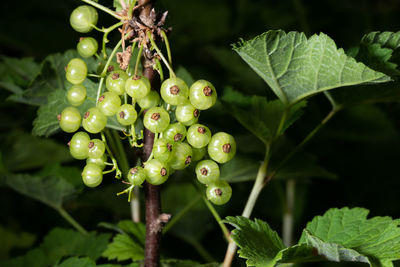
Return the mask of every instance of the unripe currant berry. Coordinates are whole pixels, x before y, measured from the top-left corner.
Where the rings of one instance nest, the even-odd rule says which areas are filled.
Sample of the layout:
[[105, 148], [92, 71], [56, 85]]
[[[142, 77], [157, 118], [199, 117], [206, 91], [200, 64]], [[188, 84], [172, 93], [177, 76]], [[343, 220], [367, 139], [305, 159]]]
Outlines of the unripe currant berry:
[[115, 70], [108, 75], [106, 81], [106, 87], [108, 90], [113, 92], [119, 95], [121, 95], [125, 93], [125, 84], [127, 79], [129, 79], [129, 77], [124, 71], [120, 70]]
[[155, 158], [159, 160], [164, 162], [168, 162], [172, 154], [173, 148], [174, 148], [174, 144], [171, 142], [170, 142], [163, 138], [160, 138], [156, 140], [153, 145], [153, 150], [152, 150], [154, 157]]
[[176, 123], [170, 124], [166, 130], [164, 130], [163, 134], [163, 138], [164, 138], [170, 142], [180, 142], [184, 140], [186, 136], [187, 133], [186, 128], [184, 125], [178, 122]]
[[154, 107], [156, 107], [160, 102], [160, 96], [157, 91], [151, 90], [146, 96], [142, 98], [137, 100], [138, 105], [143, 109], [148, 109]]
[[89, 135], [85, 132], [78, 132], [73, 135], [73, 136], [69, 143], [68, 142], [70, 153], [73, 158], [81, 160], [88, 158], [89, 154], [89, 145], [90, 139]]
[[214, 86], [209, 82], [205, 80], [197, 80], [190, 88], [190, 101], [193, 106], [198, 109], [203, 110], [207, 109], [211, 107], [215, 104], [217, 97], [217, 93]]
[[224, 163], [232, 159], [234, 156], [236, 152], [236, 144], [235, 140], [232, 136], [228, 134], [223, 132], [216, 133], [218, 134], [213, 135], [208, 145], [208, 153], [210, 157], [214, 160], [219, 163]]
[[73, 29], [78, 32], [85, 33], [90, 32], [97, 23], [98, 18], [98, 14], [95, 8], [92, 7], [87, 5], [83, 5], [78, 7], [71, 13], [70, 19], [70, 23]]
[[180, 105], [185, 103], [188, 99], [189, 93], [189, 89], [187, 85], [182, 79], [175, 77], [166, 80], [162, 83], [160, 91], [161, 95], [161, 96], [166, 103], [173, 105]]
[[192, 157], [192, 162], [195, 162], [200, 160], [203, 159], [206, 154], [207, 150], [207, 147], [200, 148], [196, 148], [192, 147], [193, 156]]
[[137, 100], [138, 100], [145, 97], [150, 92], [151, 86], [149, 81], [146, 77], [142, 76], [139, 77], [135, 76], [133, 77], [128, 79], [125, 84], [125, 90], [127, 94]]
[[230, 186], [226, 181], [220, 180], [212, 184], [209, 184], [206, 190], [206, 195], [208, 200], [217, 205], [222, 205], [228, 202], [230, 199], [232, 195], [232, 190]]
[[82, 121], [82, 125], [84, 129], [90, 133], [94, 133], [93, 134], [101, 132], [106, 126], [107, 122], [107, 118], [98, 108], [94, 107], [88, 110], [85, 114]]
[[67, 99], [70, 104], [74, 106], [79, 106], [84, 103], [85, 100], [87, 95], [86, 87], [82, 86], [84, 85], [78, 84], [80, 85], [74, 85], [68, 90], [67, 95]]
[[176, 143], [173, 150], [172, 149], [172, 154], [168, 163], [171, 168], [177, 170], [181, 170], [189, 166], [192, 161], [192, 158], [193, 154], [191, 146], [186, 143]]
[[164, 109], [161, 107], [154, 107], [146, 111], [143, 120], [144, 126], [149, 130], [154, 133], [159, 133], [165, 130], [168, 126], [170, 122], [170, 118], [168, 112]]
[[83, 181], [86, 186], [91, 187], [95, 187], [101, 184], [103, 177], [102, 169], [97, 165], [92, 163], [88, 163], [84, 168], [82, 174]]
[[92, 56], [97, 53], [98, 47], [98, 45], [97, 40], [91, 37], [82, 37], [78, 43], [77, 46], [77, 50], [80, 56], [84, 58], [88, 58]]
[[191, 126], [190, 126], [187, 132], [187, 142], [192, 146], [196, 148], [201, 148], [207, 146], [209, 142], [211, 139], [211, 132], [207, 126], [199, 124], [195, 124]]
[[200, 110], [196, 109], [194, 106], [189, 103], [187, 103], [182, 105], [178, 105], [175, 112], [176, 118], [177, 120], [186, 126], [189, 126], [195, 124], [198, 120], [199, 115], [200, 117]]
[[80, 84], [86, 79], [87, 73], [87, 67], [86, 63], [81, 59], [79, 58], [75, 58], [71, 60], [70, 60], [66, 68], [66, 79], [71, 83], [77, 85], [75, 84]]
[[219, 167], [217, 163], [211, 160], [201, 160], [196, 166], [195, 171], [197, 178], [201, 183], [206, 184], [210, 184], [214, 183], [218, 181], [220, 176], [220, 172]]
[[109, 91], [104, 93], [100, 96], [98, 100], [98, 104], [97, 108], [105, 115], [107, 116], [111, 116], [116, 114], [121, 105], [121, 100], [119, 96], [115, 93], [111, 91]]
[[91, 158], [100, 158], [104, 155], [105, 151], [105, 145], [103, 141], [98, 139], [91, 139], [88, 145], [89, 151], [88, 156]]
[[79, 110], [74, 107], [67, 107], [62, 111], [60, 115], [56, 116], [59, 121], [60, 128], [64, 131], [70, 133], [74, 132], [78, 130], [81, 124], [81, 116]]
[[147, 177], [146, 176], [146, 181], [151, 184], [154, 185], [159, 185], [163, 183], [168, 179], [169, 175], [169, 165], [164, 162], [160, 161], [156, 159], [153, 159], [145, 163], [145, 169]]
[[104, 155], [100, 158], [95, 158], [97, 159], [91, 158], [90, 157], [86, 159], [86, 164], [89, 164], [90, 163], [98, 165], [101, 169], [102, 170], [104, 170], [106, 166], [107, 159], [107, 155], [106, 154], [102, 154]]
[[137, 113], [135, 109], [132, 105], [128, 104], [124, 104], [120, 106], [116, 114], [117, 120], [121, 125], [127, 126], [132, 124], [136, 121], [137, 117]]
[[130, 183], [135, 186], [139, 186], [140, 185], [145, 181], [146, 177], [147, 177], [146, 172], [142, 167], [137, 166], [137, 167], [132, 168], [129, 170], [127, 178]]

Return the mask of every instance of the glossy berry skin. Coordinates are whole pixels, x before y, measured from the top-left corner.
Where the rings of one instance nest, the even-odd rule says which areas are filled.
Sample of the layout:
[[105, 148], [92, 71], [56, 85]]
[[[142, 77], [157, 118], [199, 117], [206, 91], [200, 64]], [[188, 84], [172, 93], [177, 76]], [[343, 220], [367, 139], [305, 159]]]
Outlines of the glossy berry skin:
[[146, 176], [146, 181], [151, 184], [154, 185], [159, 185], [163, 183], [168, 179], [169, 175], [169, 165], [164, 162], [160, 161], [156, 159], [153, 159], [145, 163], [145, 169], [147, 177]]
[[203, 110], [207, 109], [211, 107], [215, 104], [217, 97], [217, 93], [214, 86], [209, 82], [205, 80], [197, 80], [190, 88], [190, 96], [189, 96], [191, 104], [196, 108], [202, 110]]
[[66, 68], [66, 78], [70, 83], [75, 84], [75, 85], [80, 84], [86, 79], [87, 73], [87, 66], [85, 62], [81, 59], [79, 58], [75, 58], [71, 60], [70, 60]]
[[230, 186], [226, 181], [220, 180], [216, 182], [208, 185], [206, 191], [206, 195], [208, 200], [217, 205], [223, 205], [227, 203], [230, 199], [232, 195], [232, 190]]
[[200, 111], [193, 106], [189, 103], [187, 103], [183, 105], [178, 105], [175, 112], [176, 118], [177, 120], [183, 124], [183, 125], [188, 126], [195, 124], [198, 120], [199, 114], [200, 116]]
[[140, 77], [133, 77], [128, 79], [125, 84], [125, 90], [127, 94], [137, 100], [143, 98], [150, 92], [151, 86], [149, 81], [146, 77], [142, 76]]
[[187, 131], [187, 142], [192, 146], [196, 148], [201, 148], [207, 146], [209, 142], [211, 139], [211, 132], [207, 126], [199, 124], [195, 124], [191, 126], [190, 126], [188, 130]]
[[199, 181], [200, 182], [204, 184], [210, 184], [215, 183], [219, 180], [220, 174], [220, 172], [219, 167], [217, 163], [211, 160], [201, 160], [196, 166], [195, 170], [196, 176]]
[[77, 50], [80, 56], [84, 58], [88, 58], [92, 56], [97, 53], [98, 47], [98, 43], [95, 38], [89, 37], [82, 37], [77, 45]]
[[116, 114], [121, 105], [121, 99], [116, 93], [109, 91], [104, 93], [99, 97], [98, 102], [97, 108], [105, 115], [107, 116], [111, 116]]
[[117, 95], [121, 95], [125, 93], [125, 83], [126, 81], [129, 77], [124, 71], [120, 70], [115, 70], [108, 75], [106, 81], [106, 87], [108, 90], [113, 92], [117, 94]]
[[94, 133], [93, 134], [101, 132], [105, 127], [107, 123], [107, 118], [98, 108], [94, 107], [92, 108], [91, 108], [86, 112], [82, 121], [82, 125], [84, 129], [90, 133]]
[[151, 90], [146, 96], [142, 98], [137, 100], [138, 105], [143, 109], [148, 109], [154, 107], [156, 107], [160, 102], [160, 96], [157, 91]]
[[90, 158], [95, 158], [93, 159], [100, 158], [104, 155], [105, 151], [105, 145], [103, 141], [99, 139], [93, 139], [91, 140], [90, 141], [88, 145], [89, 151], [89, 153], [88, 154]]
[[174, 105], [179, 105], [183, 104], [188, 101], [189, 91], [189, 89], [187, 85], [182, 79], [175, 77], [165, 80], [162, 84], [160, 90], [161, 96], [164, 101], [169, 104]]
[[107, 158], [106, 154], [102, 154], [104, 155], [100, 158], [95, 158], [97, 159], [91, 158], [90, 157], [86, 159], [86, 164], [92, 163], [97, 165], [102, 169], [100, 170], [104, 170], [106, 166]]
[[214, 135], [213, 135], [208, 146], [208, 153], [210, 157], [214, 160], [219, 163], [224, 163], [232, 159], [234, 156], [236, 152], [236, 144], [235, 140], [232, 136], [228, 134], [223, 132], [220, 132]]
[[138, 186], [142, 184], [145, 180], [147, 176], [146, 173], [146, 172], [142, 167], [136, 166], [138, 167], [131, 168], [128, 173], [127, 178], [129, 182], [133, 185]]
[[73, 135], [73, 136], [69, 143], [69, 147], [70, 153], [74, 159], [82, 160], [88, 158], [89, 154], [89, 150], [88, 146], [90, 141], [90, 139], [89, 135], [85, 132], [78, 132]]
[[191, 146], [186, 143], [176, 143], [173, 150], [172, 149], [172, 154], [168, 163], [171, 168], [177, 170], [181, 170], [189, 166], [192, 161], [192, 158], [193, 154]]
[[57, 118], [59, 119], [59, 124], [61, 129], [66, 132], [70, 133], [74, 132], [78, 130], [81, 124], [81, 117], [80, 113], [77, 108], [73, 107], [66, 107]]
[[116, 114], [117, 121], [122, 125], [127, 126], [132, 124], [136, 121], [137, 117], [137, 113], [135, 109], [132, 105], [128, 104], [124, 104], [120, 106]]
[[86, 33], [91, 31], [93, 28], [93, 26], [97, 24], [98, 16], [98, 14], [95, 8], [87, 5], [83, 5], [78, 7], [71, 13], [70, 19], [70, 23], [73, 29], [78, 32], [82, 33]]
[[101, 184], [103, 177], [102, 169], [97, 165], [92, 163], [88, 163], [84, 168], [82, 174], [83, 181], [86, 186], [91, 187], [95, 187]]
[[161, 161], [166, 162], [169, 160], [172, 154], [172, 152], [174, 148], [174, 143], [170, 142], [163, 138], [160, 138], [156, 140], [153, 145], [153, 150], [152, 150], [154, 157], [155, 158]]
[[164, 109], [160, 107], [154, 107], [147, 110], [147, 111], [144, 116], [143, 121], [145, 127], [149, 130], [154, 133], [159, 133], [165, 130], [168, 126], [170, 122], [170, 118], [168, 112]]
[[184, 140], [186, 136], [187, 133], [186, 128], [184, 125], [178, 122], [176, 123], [170, 124], [166, 130], [164, 130], [163, 134], [163, 138], [164, 138], [170, 142], [180, 142]]
[[195, 162], [200, 160], [204, 158], [204, 157], [207, 152], [207, 147], [200, 148], [196, 148], [192, 147], [193, 156], [192, 157], [192, 162]]
[[74, 106], [79, 106], [83, 104], [86, 98], [87, 94], [86, 86], [85, 88], [84, 86], [80, 84], [78, 85], [74, 85], [68, 90], [67, 95], [67, 99], [70, 104]]

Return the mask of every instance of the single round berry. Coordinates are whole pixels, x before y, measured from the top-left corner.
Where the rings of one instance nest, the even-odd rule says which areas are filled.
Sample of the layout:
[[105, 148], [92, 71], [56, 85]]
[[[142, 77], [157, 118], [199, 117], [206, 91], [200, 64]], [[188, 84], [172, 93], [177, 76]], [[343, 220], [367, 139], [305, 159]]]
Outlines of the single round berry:
[[77, 45], [77, 50], [80, 56], [84, 58], [88, 58], [92, 56], [97, 53], [98, 47], [98, 43], [95, 38], [89, 37], [82, 37]]
[[120, 70], [115, 70], [108, 75], [106, 81], [106, 87], [108, 90], [113, 92], [119, 95], [121, 95], [125, 93], [125, 85], [126, 81], [129, 77], [124, 71]]
[[133, 124], [136, 121], [137, 117], [137, 113], [135, 109], [132, 105], [128, 104], [124, 104], [120, 106], [116, 114], [117, 119], [120, 124], [125, 126]]
[[142, 184], [145, 180], [147, 176], [146, 173], [146, 171], [141, 167], [137, 166], [137, 167], [132, 168], [129, 170], [127, 178], [129, 182], [133, 185], [138, 186]]
[[199, 160], [203, 159], [207, 151], [207, 147], [200, 148], [196, 148], [192, 147], [193, 154], [192, 159], [193, 162], [199, 161]]
[[86, 159], [86, 164], [92, 163], [97, 165], [102, 169], [100, 170], [104, 170], [106, 166], [107, 159], [107, 155], [106, 154], [102, 154], [104, 155], [100, 158], [95, 158], [97, 159], [91, 158], [90, 157]]
[[99, 97], [98, 101], [98, 105], [97, 107], [103, 114], [107, 116], [111, 116], [116, 114], [121, 105], [121, 98], [115, 93], [111, 91], [109, 91], [104, 93]]
[[70, 153], [73, 158], [81, 160], [88, 158], [89, 154], [89, 149], [88, 144], [89, 146], [90, 139], [89, 135], [85, 132], [78, 132], [73, 135], [73, 136], [69, 143], [68, 142]]
[[84, 168], [82, 174], [83, 181], [86, 186], [91, 187], [95, 187], [101, 184], [103, 177], [102, 169], [97, 165], [92, 163], [88, 163]]
[[59, 124], [61, 129], [66, 132], [70, 133], [74, 132], [78, 130], [81, 124], [81, 117], [80, 113], [77, 108], [73, 107], [66, 107], [57, 118], [59, 119]]
[[174, 144], [171, 142], [170, 142], [163, 138], [160, 138], [156, 140], [153, 145], [153, 150], [152, 150], [154, 157], [155, 158], [161, 161], [166, 162], [169, 160], [172, 154], [173, 148], [174, 150]]
[[186, 136], [187, 130], [186, 132], [186, 127], [182, 124], [178, 122], [176, 123], [170, 124], [167, 129], [163, 132], [163, 138], [164, 138], [170, 142], [180, 142], [184, 140]]
[[187, 126], [189, 126], [195, 124], [198, 120], [199, 114], [200, 116], [200, 111], [193, 106], [189, 103], [187, 103], [183, 105], [178, 105], [175, 112], [176, 118], [178, 121]]
[[155, 185], [159, 185], [165, 182], [169, 176], [169, 165], [164, 162], [160, 161], [156, 159], [153, 159], [145, 163], [145, 169], [147, 177], [146, 176], [146, 181], [151, 184]]
[[195, 124], [191, 126], [190, 126], [188, 130], [187, 131], [187, 142], [192, 146], [196, 148], [201, 148], [207, 146], [209, 142], [211, 139], [211, 132], [208, 127], [200, 124]]
[[190, 96], [189, 96], [191, 104], [196, 108], [202, 110], [203, 110], [207, 109], [211, 107], [215, 104], [217, 97], [217, 93], [214, 86], [209, 82], [205, 80], [197, 80], [190, 88]]
[[144, 116], [143, 121], [145, 127], [149, 130], [154, 133], [159, 133], [165, 130], [168, 126], [170, 122], [170, 118], [168, 112], [164, 109], [160, 107], [154, 107], [147, 110], [147, 111]]
[[98, 18], [98, 14], [95, 8], [92, 7], [87, 5], [83, 5], [78, 7], [71, 13], [70, 19], [70, 23], [73, 29], [78, 32], [85, 33], [90, 32], [97, 23]]
[[70, 83], [75, 84], [81, 84], [85, 79], [87, 75], [87, 66], [85, 62], [81, 59], [79, 58], [75, 58], [71, 60], [70, 60], [66, 68], [66, 78]]
[[89, 154], [88, 154], [90, 158], [100, 158], [104, 155], [105, 151], [105, 145], [103, 141], [98, 139], [91, 139], [88, 145], [89, 150]]
[[226, 181], [220, 180], [212, 184], [209, 184], [206, 190], [206, 195], [208, 200], [217, 205], [222, 205], [228, 202], [230, 199], [232, 195], [232, 190], [230, 186]]
[[160, 91], [161, 95], [161, 96], [166, 103], [173, 105], [180, 105], [185, 103], [188, 99], [189, 93], [189, 89], [187, 85], [182, 79], [175, 77], [166, 80], [162, 83]]
[[189, 166], [192, 161], [192, 158], [193, 154], [191, 146], [186, 143], [176, 143], [173, 150], [172, 149], [172, 154], [168, 163], [171, 168], [177, 170], [181, 170]]
[[197, 178], [201, 183], [209, 185], [218, 181], [220, 176], [220, 172], [219, 167], [217, 163], [211, 160], [201, 160], [196, 166], [195, 171]]
[[223, 132], [216, 133], [218, 134], [213, 135], [208, 145], [208, 153], [210, 157], [214, 160], [219, 163], [224, 163], [232, 159], [234, 156], [236, 152], [236, 144], [235, 140], [232, 136], [228, 134]]
[[125, 90], [127, 94], [137, 100], [138, 100], [145, 97], [150, 92], [151, 86], [149, 80], [145, 77], [143, 76], [137, 77], [133, 77], [128, 79], [125, 84]]
[[98, 108], [94, 107], [92, 108], [91, 108], [85, 113], [82, 121], [82, 125], [84, 129], [90, 133], [98, 133], [102, 131], [106, 126], [107, 122], [107, 118]]
[[84, 103], [85, 99], [86, 99], [87, 93], [86, 87], [82, 86], [84, 85], [78, 84], [80, 85], [74, 85], [68, 90], [67, 95], [67, 99], [70, 104], [74, 106], [79, 106]]
[[160, 96], [157, 91], [151, 90], [146, 96], [142, 98], [137, 100], [138, 105], [143, 109], [148, 109], [154, 107], [156, 107], [160, 102]]

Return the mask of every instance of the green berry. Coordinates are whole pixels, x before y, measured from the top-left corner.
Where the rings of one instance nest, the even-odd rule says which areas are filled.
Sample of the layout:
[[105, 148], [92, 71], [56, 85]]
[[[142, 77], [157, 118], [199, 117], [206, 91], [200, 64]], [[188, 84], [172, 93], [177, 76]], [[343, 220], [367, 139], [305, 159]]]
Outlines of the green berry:
[[173, 150], [172, 149], [172, 154], [168, 163], [171, 168], [177, 170], [181, 170], [189, 166], [192, 161], [192, 158], [193, 154], [191, 146], [186, 143], [176, 143]]
[[155, 185], [159, 185], [165, 182], [167, 179], [169, 175], [169, 165], [164, 162], [160, 161], [156, 159], [153, 159], [145, 163], [145, 169], [147, 177], [146, 176], [146, 181], [151, 184]]
[[206, 190], [206, 195], [208, 200], [217, 205], [222, 205], [228, 202], [230, 199], [232, 195], [232, 190], [230, 186], [226, 181], [220, 180], [212, 184], [209, 184]]
[[84, 129], [90, 133], [98, 133], [102, 131], [106, 126], [107, 122], [107, 118], [98, 108], [94, 107], [92, 108], [91, 108], [86, 112], [82, 121], [82, 125]]
[[86, 159], [86, 164], [92, 163], [97, 165], [102, 169], [100, 170], [104, 170], [106, 166], [107, 159], [107, 155], [106, 154], [102, 154], [104, 155], [100, 158], [95, 158], [97, 159], [91, 158], [90, 157]]
[[98, 47], [98, 43], [95, 38], [89, 37], [82, 37], [77, 45], [77, 50], [80, 56], [84, 58], [88, 58], [92, 56], [97, 53]]
[[86, 79], [87, 73], [87, 66], [85, 62], [81, 59], [79, 58], [75, 58], [71, 60], [70, 60], [66, 68], [66, 78], [70, 83], [75, 84], [80, 84]]
[[211, 160], [201, 160], [196, 166], [195, 171], [197, 178], [201, 183], [206, 184], [210, 184], [215, 183], [219, 180], [220, 174], [220, 172], [219, 167], [217, 163]]
[[162, 83], [160, 91], [161, 95], [161, 96], [166, 103], [173, 105], [180, 105], [185, 103], [188, 99], [189, 93], [189, 89], [187, 85], [182, 79], [175, 77], [174, 78], [170, 78], [166, 80]]
[[176, 123], [170, 124], [166, 130], [164, 130], [163, 134], [163, 138], [164, 138], [170, 142], [180, 142], [184, 140], [186, 136], [186, 127], [182, 124], [178, 122]]
[[187, 142], [192, 146], [196, 148], [201, 148], [207, 146], [207, 145], [211, 139], [211, 132], [208, 127], [205, 126], [200, 124], [195, 124], [191, 126], [190, 126], [188, 130], [187, 131]]
[[106, 81], [106, 87], [108, 90], [113, 92], [119, 95], [121, 95], [125, 93], [125, 85], [126, 81], [129, 77], [124, 71], [120, 70], [115, 70], [108, 75]]
[[209, 82], [205, 80], [197, 80], [190, 88], [190, 96], [189, 96], [191, 104], [196, 108], [202, 110], [203, 110], [207, 109], [211, 107], [215, 104], [217, 97], [217, 93], [214, 86]]
[[85, 33], [90, 32], [97, 23], [98, 18], [98, 14], [95, 8], [92, 7], [87, 5], [83, 5], [78, 7], [71, 13], [70, 19], [70, 23], [73, 29], [78, 32]]
[[105, 145], [103, 141], [98, 139], [91, 139], [88, 145], [89, 151], [89, 157], [92, 158], [100, 158], [104, 155], [105, 151]]
[[137, 167], [132, 168], [129, 170], [127, 178], [129, 182], [133, 185], [138, 186], [142, 184], [145, 180], [147, 176], [146, 173], [146, 171], [141, 167], [137, 166]]
[[115, 93], [111, 91], [109, 91], [104, 93], [99, 97], [98, 101], [98, 105], [97, 107], [103, 114], [107, 116], [111, 116], [116, 114], [121, 105], [121, 98]]
[[82, 86], [84, 85], [78, 84], [80, 85], [74, 85], [68, 90], [67, 95], [67, 99], [70, 104], [74, 106], [79, 106], [84, 103], [85, 99], [86, 99], [87, 93], [86, 87]]
[[125, 126], [133, 124], [136, 121], [137, 117], [137, 113], [135, 109], [132, 105], [128, 104], [124, 104], [120, 106], [116, 114], [117, 119], [120, 124]]
[[81, 124], [81, 117], [80, 113], [77, 108], [73, 107], [67, 107], [62, 111], [60, 115], [56, 116], [59, 121], [60, 128], [64, 131], [70, 133], [74, 132], [78, 130]]
[[154, 133], [159, 133], [165, 130], [168, 126], [170, 122], [170, 118], [168, 112], [164, 109], [161, 107], [154, 107], [147, 110], [147, 111], [144, 116], [143, 121], [145, 127], [149, 130]]
[[95, 187], [101, 184], [103, 177], [102, 169], [97, 165], [92, 163], [88, 163], [84, 168], [82, 174], [83, 181], [86, 186], [91, 187]]
[[203, 159], [207, 151], [207, 147], [200, 148], [196, 148], [192, 147], [193, 156], [192, 157], [192, 162], [195, 162], [200, 160]]
[[133, 77], [128, 79], [125, 84], [125, 90], [128, 95], [137, 100], [138, 100], [145, 97], [150, 92], [151, 86], [149, 80], [145, 77], [143, 76], [137, 77]]
[[214, 160], [219, 163], [224, 163], [232, 159], [234, 156], [236, 152], [236, 144], [235, 140], [232, 136], [228, 134], [223, 132], [216, 133], [218, 134], [213, 135], [208, 145], [208, 153], [210, 157]]
[[154, 107], [156, 107], [160, 102], [160, 96], [157, 91], [151, 90], [146, 96], [142, 98], [137, 100], [138, 105], [143, 109], [148, 109]]
[[170, 142], [163, 138], [160, 138], [156, 140], [153, 145], [153, 150], [152, 150], [154, 157], [155, 158], [161, 161], [166, 162], [170, 159], [174, 146], [174, 144]]
[[189, 126], [196, 123], [200, 114], [200, 111], [194, 107], [194, 106], [189, 103], [187, 103], [183, 105], [178, 105], [175, 112], [176, 118], [177, 120], [186, 126]]
[[89, 154], [89, 145], [90, 139], [89, 135], [85, 132], [78, 132], [73, 135], [73, 136], [69, 143], [68, 142], [70, 153], [73, 158], [81, 160], [88, 158]]

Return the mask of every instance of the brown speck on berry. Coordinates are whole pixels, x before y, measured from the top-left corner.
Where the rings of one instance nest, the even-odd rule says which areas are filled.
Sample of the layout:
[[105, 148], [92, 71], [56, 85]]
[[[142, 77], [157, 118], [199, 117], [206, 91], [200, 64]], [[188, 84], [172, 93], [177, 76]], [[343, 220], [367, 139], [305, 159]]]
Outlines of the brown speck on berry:
[[198, 127], [197, 131], [202, 134], [205, 134], [206, 133], [206, 129], [203, 127]]
[[89, 142], [88, 147], [90, 149], [94, 147], [94, 142], [90, 141], [92, 142]]
[[125, 113], [126, 112], [122, 111], [119, 113], [119, 117], [122, 119], [126, 118], [125, 117]]
[[130, 171], [131, 174], [135, 174], [138, 170], [136, 167], [134, 169], [133, 167]]
[[57, 116], [57, 120], [60, 121], [61, 119], [61, 114], [58, 114]]
[[109, 67], [108, 65], [107, 72], [111, 72], [114, 71], [114, 66], [110, 65]]
[[167, 171], [166, 168], [162, 168], [160, 171], [161, 176], [163, 176], [167, 175]]
[[84, 115], [84, 119], [87, 119], [89, 117], [90, 113], [88, 110]]
[[134, 76], [133, 75], [132, 80], [138, 80], [142, 77], [140, 76]]
[[71, 141], [70, 140], [67, 144], [69, 148], [71, 144]]
[[205, 96], [211, 96], [213, 92], [211, 87], [209, 86], [207, 86], [203, 88], [203, 92]]
[[170, 88], [170, 93], [173, 95], [177, 95], [180, 91], [179, 87], [175, 85], [171, 87]]
[[103, 95], [99, 97], [98, 101], [99, 103], [103, 101], [105, 98], [105, 96]]
[[223, 152], [226, 153], [230, 153], [231, 149], [231, 146], [228, 142], [226, 145], [225, 143], [222, 147]]
[[188, 156], [185, 161], [186, 166], [187, 165], [191, 163], [191, 156]]
[[183, 136], [182, 134], [178, 133], [174, 136], [174, 141], [177, 142], [181, 140]]
[[172, 145], [168, 143], [167, 144], [166, 146], [168, 151], [172, 151]]
[[154, 113], [151, 115], [151, 119], [156, 120], [157, 121], [160, 117], [160, 113]]
[[119, 78], [120, 77], [119, 73], [113, 73], [112, 75], [112, 79], [115, 80]]
[[214, 190], [215, 194], [218, 196], [222, 196], [222, 190], [218, 188]]
[[86, 38], [84, 37], [80, 37], [79, 40], [80, 43], [82, 41]]
[[200, 169], [200, 173], [204, 176], [206, 176], [208, 174], [208, 170], [207, 169], [203, 167], [203, 168]]
[[197, 118], [198, 117], [200, 113], [198, 109], [195, 109], [193, 113], [194, 117]]

